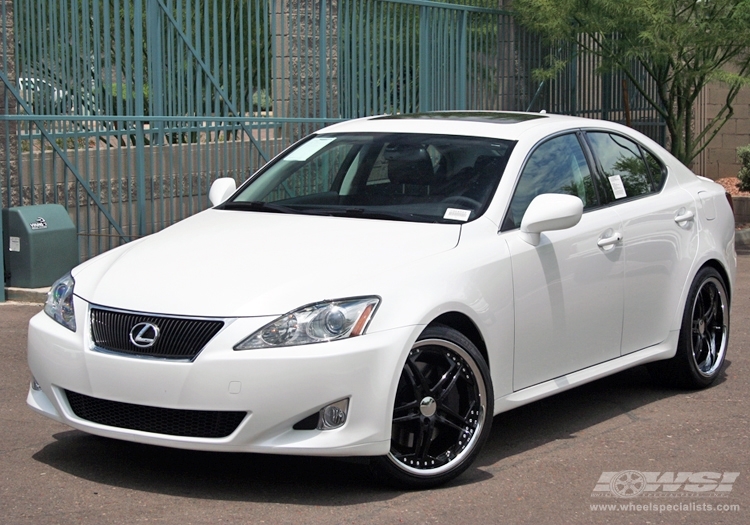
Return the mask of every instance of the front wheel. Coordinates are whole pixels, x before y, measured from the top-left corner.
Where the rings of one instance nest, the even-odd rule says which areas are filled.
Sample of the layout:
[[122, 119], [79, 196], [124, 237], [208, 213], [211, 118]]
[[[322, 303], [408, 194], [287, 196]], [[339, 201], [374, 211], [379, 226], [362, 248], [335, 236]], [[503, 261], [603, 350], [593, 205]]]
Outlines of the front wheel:
[[661, 383], [686, 388], [705, 388], [714, 382], [719, 375], [724, 363], [728, 344], [730, 311], [728, 294], [723, 279], [717, 271], [709, 266], [699, 271], [691, 287], [685, 307], [676, 355], [670, 360], [652, 363], [648, 367], [650, 373]]
[[488, 367], [475, 345], [459, 332], [449, 327], [439, 325], [428, 327], [418, 338], [406, 359], [396, 391], [392, 424], [391, 448], [388, 455], [372, 459], [371, 468], [377, 477], [398, 488], [423, 489], [445, 483], [465, 471], [475, 459], [489, 434], [493, 415], [493, 392]]

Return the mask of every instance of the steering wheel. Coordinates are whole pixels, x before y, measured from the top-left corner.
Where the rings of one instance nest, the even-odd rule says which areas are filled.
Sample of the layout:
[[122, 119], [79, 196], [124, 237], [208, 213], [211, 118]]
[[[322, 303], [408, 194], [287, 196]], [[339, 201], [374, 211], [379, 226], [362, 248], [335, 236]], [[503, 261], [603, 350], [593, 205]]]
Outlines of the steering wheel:
[[474, 210], [479, 209], [482, 205], [480, 202], [472, 198], [462, 195], [454, 195], [446, 198], [441, 201], [442, 203], [451, 204], [461, 205]]

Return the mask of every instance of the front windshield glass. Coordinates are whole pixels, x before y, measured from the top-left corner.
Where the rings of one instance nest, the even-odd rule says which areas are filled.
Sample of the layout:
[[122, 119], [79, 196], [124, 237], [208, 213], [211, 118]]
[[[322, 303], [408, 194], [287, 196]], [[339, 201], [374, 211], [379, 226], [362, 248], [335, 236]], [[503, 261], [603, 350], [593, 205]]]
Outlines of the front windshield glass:
[[347, 134], [315, 135], [288, 152], [253, 179], [235, 198], [220, 207], [227, 209], [341, 216], [425, 222], [460, 223], [475, 219], [486, 209], [498, 185], [514, 143], [497, 139], [423, 134]]

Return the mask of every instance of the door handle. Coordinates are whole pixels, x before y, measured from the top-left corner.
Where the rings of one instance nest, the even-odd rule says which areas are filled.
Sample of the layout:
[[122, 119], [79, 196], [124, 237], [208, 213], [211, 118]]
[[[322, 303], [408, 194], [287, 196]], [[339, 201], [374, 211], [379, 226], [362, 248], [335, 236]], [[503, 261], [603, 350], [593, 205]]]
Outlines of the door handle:
[[695, 218], [695, 214], [691, 211], [684, 208], [680, 208], [676, 214], [674, 218], [675, 222], [679, 224], [680, 223], [691, 221]]
[[[597, 245], [601, 248], [606, 248], [611, 246], [621, 241], [622, 239], [622, 234], [619, 232], [615, 232], [610, 235], [606, 237], [601, 238], [597, 241]], [[609, 233], [608, 231], [604, 233]]]

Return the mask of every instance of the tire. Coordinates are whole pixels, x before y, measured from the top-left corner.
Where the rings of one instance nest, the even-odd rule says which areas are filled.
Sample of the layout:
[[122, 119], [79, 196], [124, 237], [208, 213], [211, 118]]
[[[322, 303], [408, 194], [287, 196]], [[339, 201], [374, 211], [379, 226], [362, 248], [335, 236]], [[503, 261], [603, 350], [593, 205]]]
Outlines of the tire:
[[373, 458], [370, 465], [375, 477], [396, 488], [423, 489], [437, 486], [457, 477], [469, 467], [480, 451], [490, 432], [493, 414], [493, 393], [488, 366], [474, 344], [456, 330], [442, 325], [429, 326], [420, 336], [412, 348], [402, 370], [395, 397], [390, 453], [385, 456]]
[[724, 280], [714, 268], [704, 267], [696, 275], [688, 295], [683, 316], [676, 355], [668, 360], [649, 364], [648, 369], [653, 378], [663, 385], [691, 389], [698, 389], [707, 387], [713, 383], [721, 373], [725, 360], [728, 345], [730, 312], [729, 299]]

